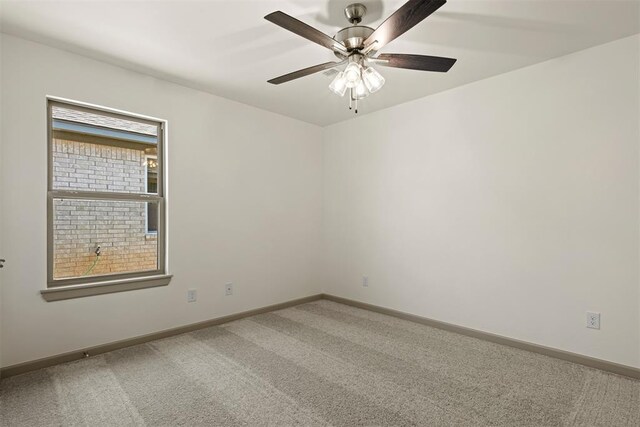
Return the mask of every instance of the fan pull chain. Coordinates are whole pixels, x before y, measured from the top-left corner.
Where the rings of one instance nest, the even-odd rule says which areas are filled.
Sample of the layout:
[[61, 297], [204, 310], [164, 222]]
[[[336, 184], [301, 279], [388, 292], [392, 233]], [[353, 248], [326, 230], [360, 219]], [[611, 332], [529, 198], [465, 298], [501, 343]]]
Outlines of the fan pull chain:
[[358, 101], [357, 97], [354, 97], [353, 94], [353, 88], [350, 88], [349, 91], [349, 110], [353, 110], [355, 106], [355, 112], [357, 115], [358, 111]]

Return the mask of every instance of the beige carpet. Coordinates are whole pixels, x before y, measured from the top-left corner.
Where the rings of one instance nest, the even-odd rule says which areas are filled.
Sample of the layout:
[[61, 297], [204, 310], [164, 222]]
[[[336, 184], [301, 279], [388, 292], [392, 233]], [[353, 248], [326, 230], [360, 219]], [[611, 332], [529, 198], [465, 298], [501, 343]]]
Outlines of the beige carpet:
[[568, 425], [640, 426], [640, 382], [551, 358], [479, 340], [323, 300], [190, 333], [3, 380], [0, 384], [1, 426], [79, 425], [92, 426], [147, 425], [151, 426], [198, 425], [473, 425], [540, 426]]

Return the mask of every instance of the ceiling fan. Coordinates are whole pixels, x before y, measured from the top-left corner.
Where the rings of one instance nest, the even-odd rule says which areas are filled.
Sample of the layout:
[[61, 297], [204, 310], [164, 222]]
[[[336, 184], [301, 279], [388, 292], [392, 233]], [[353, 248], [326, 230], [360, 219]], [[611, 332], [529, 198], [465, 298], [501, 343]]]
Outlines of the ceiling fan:
[[410, 0], [388, 17], [376, 30], [369, 27], [358, 25], [366, 13], [366, 7], [359, 3], [351, 4], [345, 8], [345, 16], [352, 25], [339, 30], [333, 38], [322, 32], [280, 11], [268, 14], [265, 19], [281, 27], [333, 51], [340, 61], [324, 63], [299, 70], [267, 81], [276, 85], [329, 69], [346, 66], [334, 79], [329, 86], [330, 90], [341, 97], [349, 90], [349, 109], [354, 105], [356, 114], [358, 100], [378, 91], [385, 83], [384, 77], [370, 65], [374, 63], [383, 66], [424, 71], [447, 72], [457, 60], [450, 58], [408, 54], [383, 53], [376, 56], [377, 51], [416, 25], [445, 4], [447, 0]]

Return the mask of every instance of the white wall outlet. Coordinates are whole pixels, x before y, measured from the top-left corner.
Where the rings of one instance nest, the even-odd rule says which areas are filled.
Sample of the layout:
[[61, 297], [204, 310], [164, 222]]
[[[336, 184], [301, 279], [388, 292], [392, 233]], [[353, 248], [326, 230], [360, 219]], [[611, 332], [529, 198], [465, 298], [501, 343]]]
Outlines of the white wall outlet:
[[191, 289], [187, 291], [187, 302], [191, 303], [192, 302], [196, 302], [197, 300], [197, 290], [193, 289]]
[[369, 280], [368, 276], [363, 276], [362, 279], [362, 286], [364, 287], [368, 287], [369, 285], [369, 281], [367, 280]]
[[233, 283], [227, 283], [225, 286], [225, 295], [228, 296], [233, 295]]
[[587, 312], [587, 328], [598, 329], [600, 329], [600, 313], [594, 312]]

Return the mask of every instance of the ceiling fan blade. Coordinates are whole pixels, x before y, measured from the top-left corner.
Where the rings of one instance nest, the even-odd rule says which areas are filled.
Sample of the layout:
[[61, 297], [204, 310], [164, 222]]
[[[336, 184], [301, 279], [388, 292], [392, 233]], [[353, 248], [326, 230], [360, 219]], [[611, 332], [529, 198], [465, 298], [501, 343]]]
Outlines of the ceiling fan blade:
[[416, 25], [446, 3], [446, 0], [409, 0], [382, 23], [365, 41], [365, 46], [368, 46], [377, 41], [374, 50], [378, 50]]
[[280, 11], [276, 11], [265, 16], [265, 19], [283, 28], [331, 50], [336, 50], [346, 55], [347, 53], [346, 47], [329, 36], [303, 22], [296, 19]]
[[347, 63], [349, 61], [345, 60], [340, 62], [329, 62], [298, 70], [267, 81], [270, 83], [276, 85], [303, 77], [322, 71], [342, 65]]
[[374, 60], [381, 65], [391, 67], [408, 69], [425, 71], [442, 72], [447, 72], [454, 64], [458, 60], [451, 58], [439, 57], [422, 55], [404, 54], [381, 54]]

